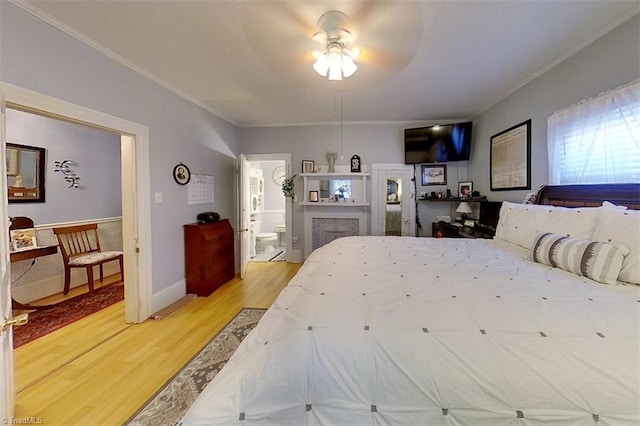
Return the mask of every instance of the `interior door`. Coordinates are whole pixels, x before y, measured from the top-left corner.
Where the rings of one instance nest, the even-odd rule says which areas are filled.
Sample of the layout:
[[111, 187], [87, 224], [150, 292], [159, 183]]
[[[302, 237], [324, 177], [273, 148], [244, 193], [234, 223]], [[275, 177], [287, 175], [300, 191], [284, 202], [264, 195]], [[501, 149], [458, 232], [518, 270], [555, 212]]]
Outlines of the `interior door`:
[[240, 225], [239, 229], [240, 241], [240, 279], [244, 278], [250, 257], [250, 218], [251, 214], [250, 207], [250, 163], [244, 155], [240, 154], [239, 159], [240, 189], [239, 199], [240, 197]]
[[[415, 218], [416, 214], [415, 203], [415, 189], [413, 181], [413, 170], [411, 166], [399, 165], [383, 165], [379, 164], [374, 166], [372, 177], [372, 235], [392, 235], [411, 236], [415, 235]], [[393, 223], [394, 232], [388, 233], [386, 228]], [[395, 183], [392, 190], [387, 183], [391, 181]]]
[[[14, 405], [14, 377], [12, 335], [12, 327], [5, 328], [4, 324], [12, 318], [10, 284], [11, 279], [8, 232], [2, 231], [0, 239], [0, 322], [0, 369], [0, 419], [9, 419], [13, 417]], [[0, 191], [6, 195], [0, 196], [0, 224], [3, 230], [8, 230], [7, 186], [6, 173], [2, 173]], [[0, 156], [2, 164], [6, 164], [5, 124], [5, 106], [4, 99], [0, 99]]]

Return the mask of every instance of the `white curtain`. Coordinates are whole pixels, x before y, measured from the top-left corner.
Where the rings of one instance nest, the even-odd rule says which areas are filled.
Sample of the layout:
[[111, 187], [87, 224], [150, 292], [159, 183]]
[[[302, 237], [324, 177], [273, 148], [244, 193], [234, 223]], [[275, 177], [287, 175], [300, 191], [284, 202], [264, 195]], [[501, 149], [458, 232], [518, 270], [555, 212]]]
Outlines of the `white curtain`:
[[548, 128], [547, 135], [550, 184], [624, 183], [629, 182], [640, 182], [640, 80], [636, 80], [631, 83], [556, 112], [548, 118]]

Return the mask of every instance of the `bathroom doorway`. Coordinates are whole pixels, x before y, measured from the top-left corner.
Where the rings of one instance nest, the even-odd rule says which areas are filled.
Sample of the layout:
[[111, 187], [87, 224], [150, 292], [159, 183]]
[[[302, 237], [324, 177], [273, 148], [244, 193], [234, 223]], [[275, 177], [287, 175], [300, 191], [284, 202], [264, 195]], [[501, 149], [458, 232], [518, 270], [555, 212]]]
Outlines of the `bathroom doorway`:
[[249, 177], [250, 181], [249, 201], [251, 217], [249, 229], [250, 237], [250, 250], [249, 261], [253, 262], [262, 261], [287, 261], [290, 244], [288, 220], [289, 212], [288, 206], [290, 202], [284, 195], [282, 191], [282, 184], [285, 178], [291, 176], [289, 162], [282, 158], [282, 154], [276, 154], [270, 155], [266, 154], [257, 156], [247, 155], [250, 167]]

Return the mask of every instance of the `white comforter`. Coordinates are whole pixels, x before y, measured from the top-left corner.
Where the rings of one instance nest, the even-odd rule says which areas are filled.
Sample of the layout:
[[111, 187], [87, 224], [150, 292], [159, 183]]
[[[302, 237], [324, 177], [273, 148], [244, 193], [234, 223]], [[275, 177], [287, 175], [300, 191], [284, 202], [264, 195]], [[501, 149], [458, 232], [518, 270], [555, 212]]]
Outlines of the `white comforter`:
[[640, 424], [640, 399], [640, 286], [607, 286], [526, 260], [526, 251], [504, 242], [485, 240], [384, 237], [352, 237], [340, 239], [315, 251], [227, 364], [193, 404], [183, 421], [185, 425], [237, 424], [312, 425], [443, 424], [479, 425], [528, 424]]

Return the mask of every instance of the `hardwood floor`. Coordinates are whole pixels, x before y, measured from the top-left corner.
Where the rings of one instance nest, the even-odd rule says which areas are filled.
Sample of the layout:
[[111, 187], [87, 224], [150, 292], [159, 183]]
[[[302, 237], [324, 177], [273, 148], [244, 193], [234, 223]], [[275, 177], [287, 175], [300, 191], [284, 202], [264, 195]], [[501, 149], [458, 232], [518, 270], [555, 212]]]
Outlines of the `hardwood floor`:
[[141, 324], [124, 324], [124, 302], [119, 303], [34, 341], [15, 350], [16, 374], [16, 418], [39, 417], [44, 424], [120, 425], [126, 420], [214, 336], [243, 307], [269, 307], [280, 292], [302, 265], [284, 262], [255, 262], [250, 264], [244, 281], [236, 278], [218, 289], [209, 297], [196, 299], [164, 319], [147, 321]]

